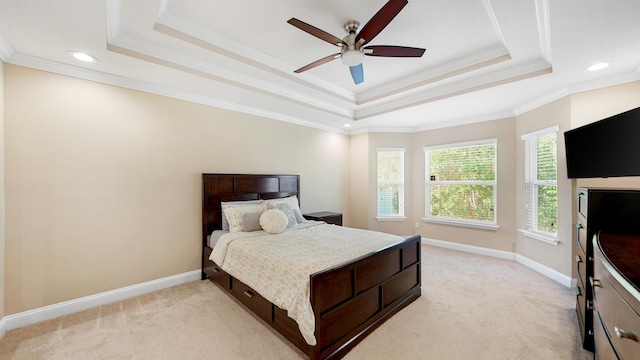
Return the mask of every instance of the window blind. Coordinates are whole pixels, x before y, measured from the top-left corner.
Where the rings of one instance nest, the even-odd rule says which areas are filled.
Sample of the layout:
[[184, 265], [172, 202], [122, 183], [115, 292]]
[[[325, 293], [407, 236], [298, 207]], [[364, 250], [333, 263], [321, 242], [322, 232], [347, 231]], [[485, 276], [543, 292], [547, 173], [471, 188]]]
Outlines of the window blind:
[[404, 215], [404, 193], [403, 189], [404, 185], [404, 149], [378, 149], [377, 160], [378, 199], [378, 215], [383, 216], [400, 216]]
[[468, 144], [457, 144], [433, 148], [425, 148], [425, 181], [426, 204], [425, 217], [430, 218], [443, 218], [486, 223], [495, 223], [496, 159], [497, 140], [492, 139]]
[[538, 132], [533, 136], [523, 136], [525, 143], [525, 209], [524, 214], [525, 230], [530, 231], [557, 234], [557, 128], [552, 128], [543, 133]]

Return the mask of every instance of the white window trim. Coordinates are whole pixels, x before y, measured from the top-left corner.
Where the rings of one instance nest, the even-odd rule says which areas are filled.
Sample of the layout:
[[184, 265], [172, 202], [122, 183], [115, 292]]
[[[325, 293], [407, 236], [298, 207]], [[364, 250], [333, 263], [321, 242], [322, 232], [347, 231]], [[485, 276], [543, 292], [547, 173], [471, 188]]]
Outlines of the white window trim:
[[428, 223], [435, 223], [456, 226], [473, 228], [496, 231], [499, 230], [500, 226], [494, 223], [488, 223], [476, 221], [468, 221], [457, 219], [448, 218], [440, 217], [426, 217], [421, 220]]
[[[399, 182], [380, 182], [376, 179], [376, 188], [381, 184], [396, 184], [401, 185], [401, 190], [399, 196], [401, 198], [401, 202], [399, 205], [399, 214], [395, 215], [383, 215], [377, 214], [379, 210], [379, 205], [376, 201], [376, 220], [381, 221], [401, 221], [406, 220], [405, 211], [405, 178], [404, 174], [405, 170], [404, 161], [404, 157], [406, 150], [405, 148], [395, 147], [382, 147], [376, 149], [376, 176], [377, 178], [377, 156], [380, 151], [398, 151], [402, 152], [402, 157], [400, 173], [401, 178]], [[379, 198], [378, 193], [376, 198]]]
[[[556, 234], [540, 231], [535, 231], [524, 229], [517, 230], [522, 234], [528, 237], [557, 246], [559, 245], [560, 241]], [[554, 132], [556, 133], [556, 137], [559, 130], [559, 126], [555, 126], [549, 127], [525, 134], [521, 135], [521, 140], [524, 141], [543, 135]], [[549, 181], [539, 181], [537, 180], [532, 182], [535, 184], [542, 184], [549, 183]], [[529, 151], [528, 150], [525, 146], [525, 151]], [[525, 205], [526, 203], [526, 195], [525, 197]], [[530, 163], [529, 166], [533, 166]], [[556, 181], [556, 187], [557, 185], [557, 179]], [[526, 185], [526, 178], [525, 183]]]
[[403, 221], [407, 219], [405, 215], [390, 216], [384, 215], [386, 216], [377, 216], [375, 220], [383, 222], [387, 221], [391, 222], [392, 221]]
[[[497, 230], [501, 227], [497, 224], [498, 212], [498, 195], [497, 191], [498, 183], [497, 179], [498, 175], [498, 171], [497, 167], [498, 161], [498, 143], [497, 138], [492, 138], [480, 140], [435, 146], [423, 147], [425, 163], [425, 175], [429, 165], [426, 153], [428, 151], [456, 147], [490, 144], [495, 144], [496, 148], [496, 157], [495, 172], [496, 180], [492, 181], [479, 181], [473, 183], [480, 185], [493, 185], [494, 199], [494, 221], [488, 222], [448, 218], [431, 216], [427, 215], [430, 207], [430, 193], [427, 189], [427, 180], [425, 176], [425, 205], [424, 212], [425, 216], [422, 220], [426, 222], [437, 223], [449, 225], [475, 228], [491, 230]], [[463, 184], [467, 184], [470, 182], [462, 181], [459, 182], [453, 181], [442, 182], [438, 181], [434, 181], [429, 184], [453, 184], [458, 183]]]
[[519, 232], [528, 237], [541, 241], [557, 246], [560, 242], [558, 238], [551, 235], [547, 233], [537, 232], [526, 230], [520, 229]]
[[553, 132], [559, 132], [559, 127], [558, 125], [546, 128], [532, 132], [525, 134], [521, 135], [521, 140], [526, 140], [542, 135]]

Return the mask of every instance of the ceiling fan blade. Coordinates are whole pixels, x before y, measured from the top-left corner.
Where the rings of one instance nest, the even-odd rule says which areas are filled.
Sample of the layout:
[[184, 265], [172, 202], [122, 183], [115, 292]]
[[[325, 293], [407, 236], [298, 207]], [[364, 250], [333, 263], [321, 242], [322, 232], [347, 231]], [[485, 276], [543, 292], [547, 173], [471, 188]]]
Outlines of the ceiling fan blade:
[[424, 53], [426, 49], [419, 48], [399, 46], [369, 46], [364, 49], [364, 54], [370, 56], [397, 57], [421, 57]]
[[304, 22], [295, 18], [292, 18], [286, 22], [318, 38], [337, 46], [341, 46], [343, 44], [343, 40], [336, 37], [322, 30]]
[[362, 83], [364, 80], [363, 66], [362, 63], [361, 64], [349, 67], [353, 80], [356, 85]]
[[305, 66], [294, 71], [296, 73], [300, 73], [310, 69], [326, 63], [331, 61], [340, 57], [340, 53], [336, 53], [320, 59], [313, 62]]
[[390, 0], [377, 12], [361, 30], [357, 35], [355, 41], [357, 43], [363, 40], [365, 41], [360, 44], [363, 45], [369, 42], [383, 30], [403, 8], [408, 2], [407, 0]]

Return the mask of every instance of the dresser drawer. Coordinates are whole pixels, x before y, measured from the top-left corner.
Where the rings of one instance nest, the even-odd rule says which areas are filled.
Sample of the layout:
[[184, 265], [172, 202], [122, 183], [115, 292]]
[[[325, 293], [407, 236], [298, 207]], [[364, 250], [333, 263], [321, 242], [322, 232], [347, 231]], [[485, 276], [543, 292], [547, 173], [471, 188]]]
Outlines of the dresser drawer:
[[609, 270], [609, 265], [605, 266], [603, 262], [604, 257], [599, 248], [595, 248], [596, 258], [594, 262], [593, 293], [598, 316], [600, 318], [604, 328], [609, 335], [611, 344], [621, 359], [640, 359], [640, 324], [640, 316], [637, 311], [638, 307], [637, 302], [632, 305], [625, 298], [632, 299], [625, 289], [614, 277]]
[[605, 332], [603, 323], [599, 313], [595, 312], [594, 330], [595, 344], [595, 348], [597, 355], [597, 360], [619, 360], [618, 356], [616, 355], [607, 333]]
[[625, 291], [618, 286], [611, 284], [612, 294], [611, 308], [616, 310], [612, 312], [610, 321], [605, 320], [605, 327], [609, 332], [611, 337], [611, 341], [614, 347], [622, 359], [640, 359], [640, 317], [622, 297], [618, 291]]
[[576, 226], [576, 239], [579, 246], [582, 251], [583, 254], [586, 254], [587, 252], [588, 247], [587, 242], [590, 241], [587, 237], [587, 229], [585, 225], [581, 222], [579, 220]]
[[[576, 289], [576, 307], [578, 316], [581, 320], [585, 320], [586, 314], [585, 315], [586, 297], [586, 291], [584, 287], [578, 282]], [[583, 324], [581, 322], [581, 334], [584, 334]]]
[[272, 322], [272, 311], [273, 305], [268, 301], [248, 286], [233, 277], [231, 280], [231, 291], [233, 295], [260, 317], [267, 322]]
[[588, 216], [588, 193], [587, 189], [582, 189], [578, 191], [577, 196], [577, 204], [578, 216], [581, 216], [585, 223]]
[[586, 256], [582, 251], [578, 251], [578, 256], [577, 254], [574, 258], [578, 276], [578, 282], [581, 283], [583, 289], [587, 288], [586, 287], [586, 281], [587, 277], [586, 270]]

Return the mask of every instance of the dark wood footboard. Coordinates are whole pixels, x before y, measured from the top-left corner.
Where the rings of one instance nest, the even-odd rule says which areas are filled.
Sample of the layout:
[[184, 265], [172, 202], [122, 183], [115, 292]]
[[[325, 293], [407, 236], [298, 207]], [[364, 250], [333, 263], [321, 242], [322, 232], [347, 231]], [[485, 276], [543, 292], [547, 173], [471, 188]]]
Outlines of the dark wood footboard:
[[311, 298], [316, 320], [316, 334], [317, 344], [310, 355], [311, 359], [339, 359], [370, 333], [395, 313], [416, 299], [421, 295], [421, 273], [420, 269], [421, 249], [420, 236], [415, 236], [400, 243], [377, 252], [333, 268], [311, 275]]
[[309, 356], [311, 360], [330, 359], [340, 359], [370, 333], [394, 314], [421, 296], [421, 243], [420, 236], [414, 236], [399, 243], [324, 271], [312, 274], [310, 278], [311, 301], [315, 316], [317, 346], [309, 346], [304, 340], [295, 321], [287, 316], [287, 312], [272, 304], [246, 285], [226, 273], [209, 259], [211, 248], [206, 247], [203, 256], [203, 274], [226, 290], [295, 345]]

